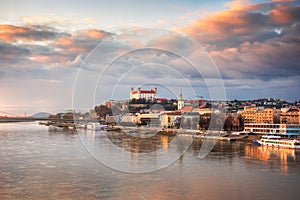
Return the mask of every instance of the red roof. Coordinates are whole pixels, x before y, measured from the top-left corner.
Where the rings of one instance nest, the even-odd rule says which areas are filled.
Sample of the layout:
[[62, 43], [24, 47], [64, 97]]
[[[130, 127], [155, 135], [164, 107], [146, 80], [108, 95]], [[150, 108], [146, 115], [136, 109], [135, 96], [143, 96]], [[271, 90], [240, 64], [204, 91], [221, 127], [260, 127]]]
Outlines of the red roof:
[[162, 113], [161, 115], [181, 115], [181, 111], [177, 110], [175, 111], [167, 111]]
[[153, 90], [141, 90], [141, 93], [155, 93], [155, 91]]
[[192, 106], [185, 106], [182, 108], [182, 112], [191, 112], [193, 108]]
[[185, 100], [186, 103], [193, 103], [203, 102], [207, 101], [203, 99], [199, 99], [197, 100]]
[[[147, 93], [154, 94], [155, 92], [155, 90], [140, 90], [140, 94], [141, 93]], [[134, 91], [133, 94], [137, 94], [139, 91]]]
[[157, 101], [168, 101], [168, 99], [166, 98], [157, 98]]

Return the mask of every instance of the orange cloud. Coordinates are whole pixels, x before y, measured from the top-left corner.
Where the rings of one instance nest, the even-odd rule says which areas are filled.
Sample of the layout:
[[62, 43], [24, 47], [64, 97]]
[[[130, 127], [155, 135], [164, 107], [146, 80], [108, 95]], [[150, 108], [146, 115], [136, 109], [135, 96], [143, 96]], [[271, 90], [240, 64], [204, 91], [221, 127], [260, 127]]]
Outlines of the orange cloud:
[[227, 2], [225, 5], [225, 6], [230, 8], [233, 9], [243, 9], [245, 5], [250, 4], [250, 0], [233, 0], [235, 1]]
[[54, 44], [62, 46], [71, 46], [75, 44], [74, 40], [72, 38], [68, 37], [63, 37], [56, 39], [54, 43]]
[[91, 38], [98, 39], [102, 39], [106, 37], [106, 34], [102, 31], [101, 31], [94, 29], [89, 29], [91, 30], [86, 30], [84, 33], [85, 35]]
[[48, 62], [52, 60], [51, 57], [43, 55], [35, 55], [30, 57], [31, 59], [32, 60], [40, 62]]
[[287, 5], [277, 5], [276, 8], [271, 11], [271, 16], [275, 22], [285, 24], [285, 23], [289, 23], [293, 21], [293, 17], [290, 11], [290, 7]]
[[221, 40], [226, 38], [232, 34], [239, 34], [247, 32], [250, 28], [248, 19], [244, 16], [244, 10], [254, 10], [258, 6], [253, 5], [249, 6], [243, 6], [243, 9], [221, 11], [213, 14], [205, 18], [197, 20], [188, 26], [183, 28], [179, 28], [178, 31], [183, 32], [193, 37], [198, 40], [203, 41], [204, 39], [207, 41]]
[[191, 36], [198, 41], [207, 43], [220, 41], [224, 41], [231, 38], [235, 38], [234, 41], [240, 40], [240, 42], [244, 42], [246, 40], [251, 41], [257, 39], [258, 35], [274, 31], [274, 27], [279, 28], [284, 28], [299, 21], [300, 6], [295, 6], [288, 2], [272, 2], [265, 4], [258, 4], [254, 5], [244, 4], [248, 1], [238, 0], [231, 2], [227, 5], [232, 9], [229, 10], [219, 11], [193, 22], [189, 25], [185, 27], [176, 29], [177, 31], [182, 32]]
[[30, 30], [27, 28], [21, 27], [9, 25], [0, 25], [0, 40], [6, 41], [8, 42], [12, 42], [16, 41], [19, 37], [19, 35], [27, 33]]
[[49, 65], [59, 63], [65, 63], [69, 61], [69, 58], [67, 56], [59, 55], [33, 55], [29, 58], [33, 61], [43, 63], [47, 63]]
[[87, 51], [88, 50], [82, 47], [70, 47], [72, 48], [68, 48], [67, 51], [71, 53], [83, 53]]

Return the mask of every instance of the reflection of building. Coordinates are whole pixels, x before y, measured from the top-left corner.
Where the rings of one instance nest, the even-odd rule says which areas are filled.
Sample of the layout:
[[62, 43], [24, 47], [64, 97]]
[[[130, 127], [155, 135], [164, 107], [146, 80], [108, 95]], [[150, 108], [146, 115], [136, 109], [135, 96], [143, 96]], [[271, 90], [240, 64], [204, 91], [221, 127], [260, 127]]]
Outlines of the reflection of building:
[[156, 99], [157, 97], [157, 88], [155, 87], [154, 89], [148, 90], [141, 90], [140, 86], [136, 91], [135, 91], [133, 87], [132, 87], [130, 91], [130, 100], [138, 100], [143, 99], [148, 101], [152, 101]]
[[244, 131], [247, 132], [252, 132], [260, 134], [270, 134], [289, 135], [300, 135], [300, 125], [298, 124], [276, 124], [258, 123], [245, 123], [244, 126]]
[[[293, 159], [291, 160], [296, 160], [295, 149], [290, 149], [274, 148], [262, 147], [250, 146], [246, 145], [245, 148], [245, 153], [246, 157], [249, 157], [253, 159], [253, 158], [268, 162], [270, 161], [274, 162], [275, 161], [280, 161], [281, 166], [283, 171], [285, 171], [285, 173], [288, 169], [288, 158]], [[275, 155], [275, 159], [274, 157]]]
[[168, 149], [168, 136], [164, 135], [162, 135], [161, 138], [161, 144], [163, 149]]

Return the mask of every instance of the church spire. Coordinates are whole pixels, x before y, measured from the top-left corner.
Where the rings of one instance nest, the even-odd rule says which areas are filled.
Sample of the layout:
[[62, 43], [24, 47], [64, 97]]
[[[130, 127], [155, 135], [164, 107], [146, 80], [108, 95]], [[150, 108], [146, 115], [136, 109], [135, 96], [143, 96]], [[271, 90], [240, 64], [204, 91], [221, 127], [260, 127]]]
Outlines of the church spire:
[[182, 92], [182, 88], [180, 88], [180, 89], [179, 99], [177, 100], [183, 100]]
[[181, 110], [182, 109], [184, 105], [184, 101], [182, 93], [182, 88], [180, 88], [180, 92], [177, 105], [178, 105], [178, 110]]

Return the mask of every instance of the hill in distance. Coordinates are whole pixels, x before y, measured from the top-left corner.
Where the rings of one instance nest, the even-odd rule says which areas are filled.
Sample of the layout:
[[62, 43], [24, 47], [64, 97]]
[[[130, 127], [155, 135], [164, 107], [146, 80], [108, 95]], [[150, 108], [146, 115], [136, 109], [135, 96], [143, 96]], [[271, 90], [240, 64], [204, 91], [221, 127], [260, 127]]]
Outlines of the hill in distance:
[[40, 112], [38, 113], [37, 113], [31, 116], [34, 118], [45, 118], [50, 117], [48, 116], [53, 114], [46, 112]]

